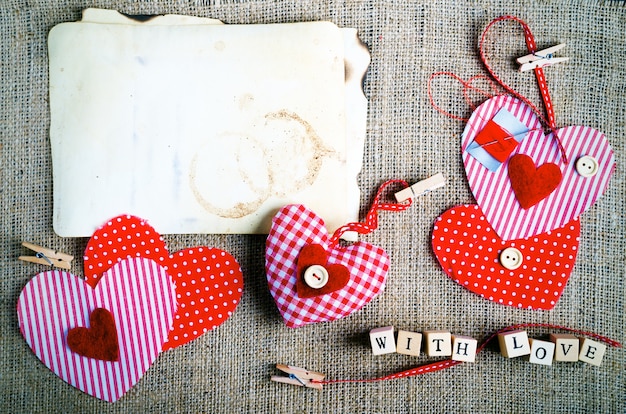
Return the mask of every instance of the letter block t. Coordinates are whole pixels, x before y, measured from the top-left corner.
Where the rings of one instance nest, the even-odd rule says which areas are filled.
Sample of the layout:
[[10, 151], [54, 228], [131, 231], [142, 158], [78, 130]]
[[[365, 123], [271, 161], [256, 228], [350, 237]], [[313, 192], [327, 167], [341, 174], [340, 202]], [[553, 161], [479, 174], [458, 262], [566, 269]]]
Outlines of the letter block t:
[[423, 333], [425, 345], [425, 351], [428, 356], [451, 356], [452, 352], [451, 333], [447, 331], [437, 330], [433, 330], [431, 331], [424, 331]]

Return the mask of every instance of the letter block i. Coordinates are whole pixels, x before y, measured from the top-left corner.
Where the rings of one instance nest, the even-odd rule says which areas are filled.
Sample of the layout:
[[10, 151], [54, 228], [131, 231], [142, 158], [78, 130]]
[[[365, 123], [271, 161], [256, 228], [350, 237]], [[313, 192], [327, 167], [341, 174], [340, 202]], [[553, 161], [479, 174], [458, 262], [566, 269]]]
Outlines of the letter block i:
[[401, 330], [398, 331], [397, 346], [397, 353], [416, 356], [420, 356], [422, 338], [422, 334], [418, 333]]
[[372, 329], [370, 332], [370, 338], [372, 349], [374, 355], [381, 355], [396, 352], [396, 348], [394, 334], [394, 326], [388, 326]]
[[505, 357], [512, 358], [530, 354], [531, 349], [526, 331], [516, 330], [498, 334], [498, 340], [500, 347], [501, 354]]

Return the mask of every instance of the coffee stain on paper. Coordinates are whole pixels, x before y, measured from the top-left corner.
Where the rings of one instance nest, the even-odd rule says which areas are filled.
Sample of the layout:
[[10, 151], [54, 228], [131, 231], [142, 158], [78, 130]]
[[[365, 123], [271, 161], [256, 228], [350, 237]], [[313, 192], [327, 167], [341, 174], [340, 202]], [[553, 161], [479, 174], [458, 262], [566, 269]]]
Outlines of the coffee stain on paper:
[[[265, 114], [262, 127], [254, 138], [237, 133], [221, 134], [221, 142], [209, 142], [206, 147], [195, 153], [190, 166], [189, 181], [194, 196], [201, 206], [210, 213], [221, 217], [237, 219], [253, 213], [271, 196], [284, 197], [302, 191], [310, 186], [317, 180], [325, 157], [338, 158], [336, 152], [326, 146], [311, 124], [295, 113], [285, 110]], [[208, 173], [206, 166], [217, 153], [216, 144], [220, 147], [220, 151], [234, 150], [228, 156], [233, 157], [233, 165], [226, 163], [229, 173], [222, 176], [232, 181], [233, 191], [244, 185], [240, 200], [234, 200], [230, 205], [218, 206], [221, 195], [212, 188], [206, 188], [206, 179], [198, 171], [204, 168], [204, 174]], [[221, 181], [218, 185], [228, 185]], [[220, 172], [225, 172], [223, 165]]]

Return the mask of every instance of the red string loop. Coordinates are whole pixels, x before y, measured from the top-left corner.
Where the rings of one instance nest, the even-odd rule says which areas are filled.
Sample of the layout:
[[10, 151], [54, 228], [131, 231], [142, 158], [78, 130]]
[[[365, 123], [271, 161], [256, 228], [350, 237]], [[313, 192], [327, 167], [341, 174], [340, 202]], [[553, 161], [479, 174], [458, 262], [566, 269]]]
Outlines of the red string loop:
[[362, 234], [366, 234], [375, 230], [378, 226], [378, 211], [403, 211], [409, 208], [412, 204], [412, 199], [401, 203], [391, 203], [381, 202], [382, 197], [385, 195], [389, 187], [400, 184], [403, 189], [409, 187], [409, 184], [403, 180], [393, 179], [395, 180], [389, 180], [382, 184], [377, 193], [367, 214], [364, 222], [357, 222], [349, 223], [337, 229], [333, 234], [330, 240], [330, 245], [337, 245], [341, 236], [348, 231], [353, 231]]
[[[494, 97], [498, 93], [496, 85], [493, 80], [484, 75], [478, 75], [474, 76], [467, 81], [452, 72], [443, 71], [434, 73], [430, 77], [427, 84], [427, 92], [431, 105], [439, 112], [451, 118], [467, 122], [469, 118], [464, 118], [446, 111], [436, 104], [432, 91], [432, 81], [436, 78], [442, 76], [448, 76], [453, 78], [463, 85], [463, 94], [466, 102], [474, 111], [476, 107], [471, 100], [468, 94], [469, 90], [472, 90], [488, 98]], [[473, 82], [478, 79], [483, 79], [489, 82], [492, 91], [491, 93], [477, 87], [473, 86]]]
[[535, 39], [528, 25], [518, 17], [506, 15], [495, 19], [488, 24], [482, 34], [479, 45], [479, 52], [482, 61], [490, 75], [509, 93], [518, 98], [528, 105], [538, 117], [542, 123], [550, 129], [557, 143], [564, 162], [567, 163], [567, 156], [564, 148], [557, 134], [557, 127], [555, 115], [543, 68], [539, 67], [535, 68], [534, 71], [547, 115], [547, 119], [543, 116], [536, 106], [526, 98], [512, 88], [496, 75], [494, 69], [489, 63], [484, 48], [488, 32], [494, 25], [502, 21], [510, 20], [519, 23], [522, 27], [527, 48], [530, 54], [534, 54], [537, 50]]

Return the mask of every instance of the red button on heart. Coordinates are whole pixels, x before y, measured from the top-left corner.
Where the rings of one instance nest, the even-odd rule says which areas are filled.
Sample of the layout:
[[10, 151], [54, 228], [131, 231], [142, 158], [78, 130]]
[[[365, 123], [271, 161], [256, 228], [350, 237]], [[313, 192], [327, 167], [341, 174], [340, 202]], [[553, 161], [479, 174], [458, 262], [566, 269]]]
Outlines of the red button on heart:
[[[313, 297], [330, 293], [342, 288], [348, 283], [350, 276], [349, 270], [344, 265], [338, 264], [333, 264], [328, 262], [328, 255], [324, 247], [318, 244], [311, 244], [303, 247], [300, 252], [297, 263], [297, 273], [298, 277], [296, 285], [297, 295], [303, 298]], [[305, 280], [305, 273], [308, 268], [314, 265], [322, 266], [328, 274], [328, 281], [322, 288], [315, 288], [308, 285]]]
[[[572, 221], [560, 228], [525, 239], [503, 241], [491, 227], [478, 205], [463, 205], [448, 210], [436, 220], [432, 236], [432, 244], [435, 255], [446, 274], [467, 289], [491, 301], [510, 306], [540, 310], [552, 309], [562, 294], [573, 269], [578, 249], [580, 234], [580, 224], [578, 219]], [[500, 252], [509, 247], [513, 247], [521, 253], [522, 263], [518, 268], [511, 270], [500, 264]]]
[[170, 254], [161, 235], [143, 219], [128, 215], [121, 215], [109, 221], [94, 233], [87, 246], [84, 257], [86, 282], [92, 286], [96, 286], [102, 274], [117, 262], [128, 257], [142, 257], [149, 258], [164, 266], [176, 285], [178, 308], [173, 327], [162, 350], [171, 349], [184, 344], [217, 327], [231, 316], [239, 302], [243, 291], [243, 276], [239, 265], [233, 256], [220, 249], [202, 246], [186, 249]]

